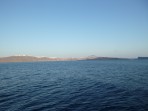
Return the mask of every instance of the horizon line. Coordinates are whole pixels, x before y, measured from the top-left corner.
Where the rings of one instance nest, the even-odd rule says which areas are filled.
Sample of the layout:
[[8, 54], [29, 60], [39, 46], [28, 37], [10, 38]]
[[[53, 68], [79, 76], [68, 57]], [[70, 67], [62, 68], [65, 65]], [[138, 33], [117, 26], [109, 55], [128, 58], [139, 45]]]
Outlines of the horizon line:
[[23, 57], [24, 56], [28, 56], [40, 58], [45, 58], [43, 57], [52, 58], [86, 58], [91, 57], [89, 58], [93, 57], [91, 58], [98, 58], [96, 57], [102, 58], [100, 57], [105, 58], [121, 58], [125, 59], [123, 58], [128, 59], [135, 59], [139, 57], [148, 57], [148, 56], [144, 56], [130, 57], [119, 57], [115, 56], [117, 57], [111, 56], [100, 56], [92, 55], [88, 56], [74, 57], [55, 57], [51, 56], [53, 57], [45, 56], [37, 56], [25, 54], [17, 54], [19, 55], [14, 55], [4, 56], [0, 56], [0, 58], [7, 57], [18, 56]]

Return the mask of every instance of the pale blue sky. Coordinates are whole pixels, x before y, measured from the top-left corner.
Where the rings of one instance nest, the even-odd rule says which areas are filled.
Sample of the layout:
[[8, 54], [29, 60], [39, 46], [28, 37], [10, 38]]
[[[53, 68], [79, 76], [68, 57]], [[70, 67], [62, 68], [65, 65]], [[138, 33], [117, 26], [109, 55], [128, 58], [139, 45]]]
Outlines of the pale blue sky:
[[36, 56], [61, 57], [80, 57], [92, 55], [100, 56], [123, 57], [127, 57], [148, 56], [148, 0], [0, 0], [0, 56], [6, 56], [22, 54], [26, 54]]

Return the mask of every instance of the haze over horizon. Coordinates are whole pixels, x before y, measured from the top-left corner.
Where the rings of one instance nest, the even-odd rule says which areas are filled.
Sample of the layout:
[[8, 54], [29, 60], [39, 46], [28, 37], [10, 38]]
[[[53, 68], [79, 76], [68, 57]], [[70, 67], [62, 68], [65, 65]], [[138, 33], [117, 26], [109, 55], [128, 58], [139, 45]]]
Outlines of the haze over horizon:
[[75, 57], [70, 56], [72, 57], [60, 57], [46, 56], [42, 56], [32, 55], [28, 55], [22, 54], [24, 55], [14, 55], [4, 56], [0, 56], [0, 58], [4, 58], [15, 57], [30, 57], [43, 58], [58, 58], [65, 59], [63, 58], [67, 59], [65, 58], [69, 59], [67, 58], [71, 59], [69, 58], [81, 59], [94, 58], [94, 59], [97, 58], [101, 58], [99, 59], [104, 58], [104, 59], [107, 58], [105, 59], [109, 58], [112, 59], [110, 58], [114, 59], [118, 59], [116, 58], [121, 59], [137, 59], [139, 57], [146, 57], [144, 56], [130, 57], [119, 57], [107, 56], [103, 56], [91, 55], [87, 56]]
[[60, 57], [84, 57], [92, 55], [108, 57], [115, 57], [134, 58], [140, 56], [148, 56], [148, 1], [144, 0], [72, 0], [27, 0], [23, 1], [19, 0], [1, 0], [0, 3], [0, 57], [16, 55], [23, 54], [35, 56]]

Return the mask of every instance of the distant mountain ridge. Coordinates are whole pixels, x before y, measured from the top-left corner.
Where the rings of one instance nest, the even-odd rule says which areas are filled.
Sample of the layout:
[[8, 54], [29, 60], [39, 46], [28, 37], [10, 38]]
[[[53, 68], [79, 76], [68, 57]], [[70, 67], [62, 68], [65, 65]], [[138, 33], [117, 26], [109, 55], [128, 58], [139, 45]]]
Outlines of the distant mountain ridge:
[[78, 60], [78, 58], [64, 58], [50, 57], [39, 57], [24, 55], [26, 56], [22, 55], [22, 57], [20, 54], [19, 56], [15, 56], [3, 57], [0, 58], [0, 62], [30, 62], [45, 61], [59, 61], [74, 60]]
[[51, 57], [38, 57], [25, 55], [20, 56], [22, 55], [18, 55], [16, 56], [2, 57], [0, 57], [0, 62], [31, 62], [46, 61], [65, 61], [80, 60], [97, 60], [112, 59], [121, 59], [123, 58], [119, 58], [107, 57], [98, 57], [94, 55], [88, 56], [89, 57], [74, 58], [65, 58]]

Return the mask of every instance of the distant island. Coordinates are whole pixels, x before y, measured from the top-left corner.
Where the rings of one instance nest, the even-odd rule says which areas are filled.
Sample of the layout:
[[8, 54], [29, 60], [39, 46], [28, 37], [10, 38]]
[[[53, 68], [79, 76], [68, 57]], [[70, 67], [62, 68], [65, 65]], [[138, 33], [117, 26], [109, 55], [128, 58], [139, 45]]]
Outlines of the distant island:
[[138, 57], [138, 59], [148, 59], [148, 57]]
[[18, 56], [14, 56], [4, 57], [0, 57], [0, 62], [31, 62], [46, 61], [68, 61], [83, 60], [114, 60], [123, 59], [125, 58], [121, 58], [107, 57], [99, 57], [92, 55], [87, 57], [73, 58], [65, 58], [51, 57], [40, 57], [32, 56], [24, 55], [20, 55]]
[[0, 62], [29, 62], [44, 61], [58, 61], [73, 60], [78, 60], [75, 58], [63, 58], [49, 57], [38, 57], [32, 56], [24, 55], [22, 56], [16, 56], [2, 57], [0, 58]]

